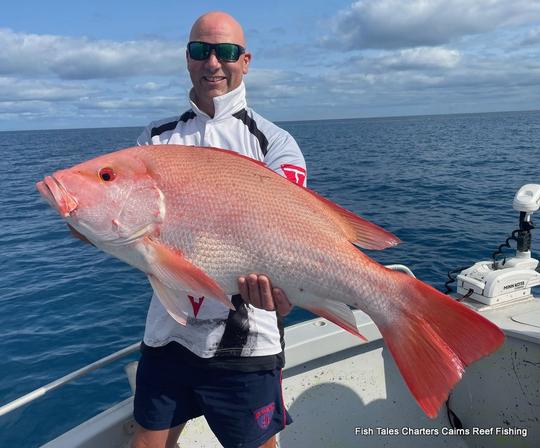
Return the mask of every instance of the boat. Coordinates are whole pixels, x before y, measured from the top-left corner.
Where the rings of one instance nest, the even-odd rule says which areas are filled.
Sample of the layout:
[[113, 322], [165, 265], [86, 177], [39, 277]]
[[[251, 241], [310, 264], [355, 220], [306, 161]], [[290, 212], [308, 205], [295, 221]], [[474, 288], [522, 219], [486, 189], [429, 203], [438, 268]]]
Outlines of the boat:
[[[540, 185], [528, 184], [521, 188], [515, 196], [513, 207], [520, 213], [519, 227], [511, 237], [517, 241], [517, 250], [513, 257], [500, 259], [503, 251], [497, 251], [489, 261], [482, 261], [461, 270], [457, 278], [457, 293], [453, 296], [500, 327], [506, 336], [504, 345], [494, 353], [469, 366], [435, 419], [428, 418], [411, 396], [376, 326], [366, 314], [358, 310], [354, 311], [359, 330], [369, 341], [362, 341], [320, 317], [285, 328], [286, 366], [283, 373], [283, 388], [286, 405], [295, 422], [278, 435], [279, 447], [412, 447], [540, 447], [540, 299], [533, 294], [533, 287], [540, 284], [539, 262], [531, 256], [530, 247], [532, 224], [531, 215], [540, 208]], [[135, 426], [132, 414], [134, 400], [131, 396], [45, 444], [42, 448], [114, 448], [129, 447]], [[74, 372], [1, 407], [0, 417], [76, 379], [112, 362], [118, 362], [139, 349], [139, 341], [128, 347]], [[180, 437], [178, 446], [209, 448], [221, 446], [208, 427], [203, 417], [189, 421]], [[137, 362], [128, 362], [124, 368], [133, 392]], [[414, 275], [407, 267], [399, 265], [387, 266]]]

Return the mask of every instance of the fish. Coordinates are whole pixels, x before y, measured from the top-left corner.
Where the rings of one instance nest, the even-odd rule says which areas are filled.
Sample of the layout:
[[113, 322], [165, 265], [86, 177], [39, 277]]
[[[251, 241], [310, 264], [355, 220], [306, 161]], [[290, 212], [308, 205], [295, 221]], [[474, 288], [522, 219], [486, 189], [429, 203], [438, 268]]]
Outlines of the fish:
[[401, 241], [392, 233], [323, 197], [314, 191], [296, 184], [274, 172], [263, 163], [224, 149], [174, 145], [150, 145], [117, 150], [57, 172], [36, 183], [38, 191], [69, 225], [100, 249], [146, 273], [156, 295], [171, 316], [181, 325], [186, 325], [190, 305], [181, 290], [216, 300], [229, 309], [234, 309], [229, 296], [238, 293], [238, 278], [251, 273], [265, 274], [274, 286], [282, 289], [291, 303], [325, 318], [361, 339], [351, 307], [366, 312], [377, 326], [410, 392], [427, 416], [434, 418], [468, 365], [494, 352], [504, 341], [504, 334], [497, 326], [474, 311], [414, 277], [386, 268], [365, 254], [361, 249], [380, 250], [394, 246]]

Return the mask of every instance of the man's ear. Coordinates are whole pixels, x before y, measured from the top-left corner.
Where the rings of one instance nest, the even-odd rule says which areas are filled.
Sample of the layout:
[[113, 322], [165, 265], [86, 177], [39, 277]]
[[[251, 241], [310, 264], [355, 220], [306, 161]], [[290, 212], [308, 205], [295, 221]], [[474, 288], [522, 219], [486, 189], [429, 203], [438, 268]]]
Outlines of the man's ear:
[[248, 73], [249, 65], [252, 56], [251, 53], [247, 53], [247, 52], [242, 55], [243, 57], [243, 73], [244, 75]]

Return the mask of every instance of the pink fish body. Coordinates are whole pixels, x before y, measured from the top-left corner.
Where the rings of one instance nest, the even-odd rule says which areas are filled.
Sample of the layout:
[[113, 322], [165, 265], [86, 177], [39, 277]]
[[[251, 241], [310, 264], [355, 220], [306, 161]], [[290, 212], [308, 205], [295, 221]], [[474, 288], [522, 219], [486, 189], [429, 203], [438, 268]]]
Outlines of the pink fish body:
[[190, 304], [179, 296], [179, 291], [190, 291], [199, 296], [211, 297], [232, 308], [228, 295], [237, 293], [237, 278], [253, 272], [267, 275], [275, 286], [283, 289], [291, 302], [328, 319], [361, 338], [349, 306], [361, 309], [371, 317], [380, 330], [411, 392], [427, 415], [433, 418], [468, 364], [496, 350], [504, 340], [503, 332], [488, 320], [418, 280], [387, 269], [363, 254], [354, 245], [370, 249], [384, 249], [400, 242], [394, 235], [273, 172], [260, 163], [226, 150], [170, 145], [129, 148], [111, 153], [55, 173], [37, 184], [39, 192], [73, 227], [99, 248], [146, 272], [156, 294], [173, 318], [184, 325]]

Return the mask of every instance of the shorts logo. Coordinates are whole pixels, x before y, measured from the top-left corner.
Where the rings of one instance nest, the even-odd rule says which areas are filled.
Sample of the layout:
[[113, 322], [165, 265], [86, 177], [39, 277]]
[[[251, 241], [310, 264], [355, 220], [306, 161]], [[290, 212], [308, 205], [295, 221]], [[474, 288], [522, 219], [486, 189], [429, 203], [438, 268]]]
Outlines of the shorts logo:
[[290, 164], [282, 164], [280, 167], [281, 169], [289, 180], [299, 185], [303, 186], [305, 182], [306, 175], [306, 171], [304, 168]]
[[264, 430], [267, 429], [271, 422], [275, 409], [275, 402], [271, 402], [271, 403], [258, 409], [254, 411], [254, 415], [257, 423], [260, 428]]
[[202, 297], [196, 298], [192, 297], [194, 296], [188, 295], [188, 299], [189, 299], [192, 305], [195, 318], [196, 318], [202, 304], [204, 300], [204, 296]]

